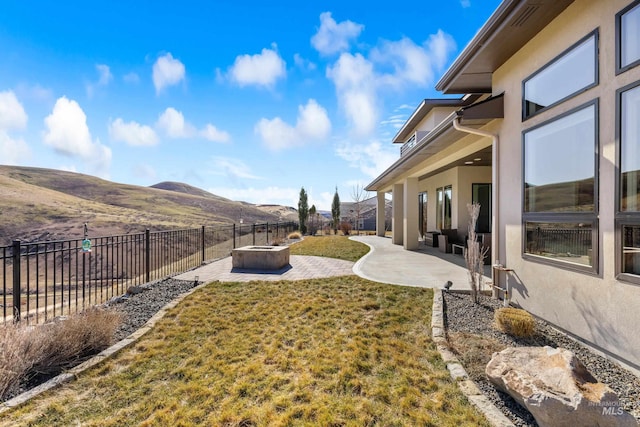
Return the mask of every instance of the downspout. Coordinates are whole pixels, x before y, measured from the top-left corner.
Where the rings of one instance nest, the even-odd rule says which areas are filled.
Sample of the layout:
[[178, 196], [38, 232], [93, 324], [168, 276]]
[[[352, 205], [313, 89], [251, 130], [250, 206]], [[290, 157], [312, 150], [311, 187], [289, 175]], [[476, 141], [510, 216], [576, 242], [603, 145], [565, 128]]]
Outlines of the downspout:
[[498, 134], [473, 128], [462, 126], [459, 121], [461, 116], [457, 116], [452, 122], [455, 129], [461, 132], [492, 138], [492, 225], [491, 232], [492, 230], [492, 258], [491, 262], [492, 268], [492, 281], [495, 287], [497, 284], [493, 266], [496, 266], [496, 260], [499, 256], [499, 200], [498, 196], [499, 176], [499, 152], [498, 148], [499, 138]]

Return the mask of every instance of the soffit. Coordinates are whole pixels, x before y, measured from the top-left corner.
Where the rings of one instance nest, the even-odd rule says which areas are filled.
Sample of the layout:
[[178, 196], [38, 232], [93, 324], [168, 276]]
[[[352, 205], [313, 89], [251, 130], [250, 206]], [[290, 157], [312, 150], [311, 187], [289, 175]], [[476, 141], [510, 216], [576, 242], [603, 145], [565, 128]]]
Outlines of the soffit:
[[[383, 173], [365, 188], [366, 191], [383, 191], [398, 180], [410, 175], [412, 170], [427, 160], [458, 141], [470, 134], [456, 130], [453, 126], [453, 119], [458, 118], [464, 126], [476, 128], [480, 128], [495, 119], [503, 118], [504, 104], [504, 93], [494, 97], [490, 97], [482, 101], [463, 108], [451, 114], [430, 132], [423, 137], [407, 152], [403, 155]], [[472, 161], [477, 157], [475, 154], [461, 159], [438, 170], [439, 171], [460, 165], [467, 161]], [[490, 159], [488, 164], [473, 163], [476, 167], [490, 165]]]
[[[453, 126], [452, 122], [457, 113], [453, 113], [435, 129], [418, 142], [415, 147], [412, 148], [410, 152], [401, 157], [376, 179], [365, 188], [366, 191], [382, 191], [399, 180], [409, 175], [410, 171], [441, 151], [468, 135], [467, 133], [457, 131]], [[488, 119], [480, 120], [474, 120], [470, 123], [464, 122], [465, 126], [480, 128], [493, 119]]]
[[456, 98], [448, 99], [444, 98], [436, 99], [424, 99], [393, 138], [393, 143], [404, 143], [410, 135], [414, 133], [417, 126], [434, 108], [441, 107], [462, 107], [470, 104], [476, 101], [481, 95], [470, 94], [460, 98]]
[[436, 89], [447, 94], [482, 93], [491, 93], [492, 73], [503, 64], [513, 55], [571, 4], [574, 0], [504, 0], [465, 48], [436, 85]]

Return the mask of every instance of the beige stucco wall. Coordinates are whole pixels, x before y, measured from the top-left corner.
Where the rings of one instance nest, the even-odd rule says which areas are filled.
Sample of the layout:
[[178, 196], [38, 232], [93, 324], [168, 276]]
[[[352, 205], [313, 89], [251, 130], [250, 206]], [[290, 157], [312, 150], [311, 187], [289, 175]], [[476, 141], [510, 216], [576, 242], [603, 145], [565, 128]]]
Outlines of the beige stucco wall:
[[458, 108], [446, 107], [435, 107], [422, 119], [415, 129], [417, 131], [430, 131], [434, 129], [442, 120], [448, 116]]
[[427, 230], [436, 230], [436, 191], [438, 187], [452, 186], [452, 228], [457, 228], [460, 239], [467, 234], [467, 229], [469, 217], [466, 205], [472, 201], [472, 183], [491, 183], [491, 167], [483, 167], [465, 166], [463, 167], [456, 167], [418, 182], [418, 192], [427, 192], [428, 196]]
[[[640, 367], [640, 314], [640, 286], [616, 280], [614, 219], [615, 207], [615, 91], [622, 86], [640, 79], [640, 67], [615, 76], [615, 14], [629, 4], [631, 0], [579, 0], [574, 3], [498, 70], [493, 74], [493, 90], [495, 94], [504, 92], [505, 116], [500, 129], [500, 178], [499, 182], [500, 214], [500, 228], [503, 234], [499, 259], [516, 272], [516, 278], [509, 281], [514, 287], [514, 302], [598, 347]], [[599, 177], [599, 270], [597, 275], [573, 272], [559, 267], [540, 264], [522, 257], [522, 131], [596, 98], [599, 98], [599, 132], [600, 142]], [[523, 122], [521, 118], [522, 81], [594, 29], [599, 29], [599, 85]]]

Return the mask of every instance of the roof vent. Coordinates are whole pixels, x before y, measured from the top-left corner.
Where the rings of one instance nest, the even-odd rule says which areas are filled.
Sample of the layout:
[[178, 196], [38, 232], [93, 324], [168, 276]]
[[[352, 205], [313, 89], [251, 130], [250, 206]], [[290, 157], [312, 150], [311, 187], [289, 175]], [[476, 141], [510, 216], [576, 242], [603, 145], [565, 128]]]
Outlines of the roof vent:
[[516, 16], [511, 25], [513, 27], [520, 27], [524, 25], [529, 19], [540, 7], [539, 5], [535, 4], [530, 4], [525, 6], [523, 11], [517, 16]]

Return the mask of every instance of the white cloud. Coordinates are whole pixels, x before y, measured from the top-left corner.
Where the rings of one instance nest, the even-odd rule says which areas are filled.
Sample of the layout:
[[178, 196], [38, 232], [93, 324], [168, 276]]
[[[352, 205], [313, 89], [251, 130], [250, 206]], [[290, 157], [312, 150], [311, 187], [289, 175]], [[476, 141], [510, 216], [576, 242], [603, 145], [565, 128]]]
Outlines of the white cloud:
[[91, 98], [95, 92], [95, 88], [102, 86], [107, 86], [113, 78], [113, 76], [110, 71], [110, 66], [103, 64], [96, 64], [96, 69], [99, 75], [97, 83], [90, 83], [86, 85], [87, 95]]
[[44, 119], [46, 129], [43, 135], [44, 142], [53, 148], [57, 153], [71, 157], [79, 157], [99, 176], [107, 176], [112, 154], [110, 148], [101, 144], [98, 138], [93, 142], [86, 120], [86, 115], [76, 101], [61, 97], [56, 101], [52, 113]]
[[126, 123], [120, 118], [118, 118], [109, 124], [109, 134], [112, 139], [116, 141], [122, 141], [132, 146], [152, 146], [158, 144], [158, 138], [154, 130], [150, 127], [133, 121]]
[[98, 70], [99, 76], [98, 85], [107, 85], [113, 78], [113, 76], [110, 71], [110, 67], [104, 64], [98, 64], [97, 63], [96, 68]]
[[219, 130], [211, 124], [207, 124], [200, 132], [200, 135], [206, 139], [213, 142], [220, 142], [224, 143], [229, 142], [231, 138], [228, 132]]
[[216, 187], [206, 189], [208, 191], [222, 197], [237, 201], [244, 201], [255, 204], [277, 204], [285, 206], [296, 207], [299, 199], [299, 188], [286, 188], [270, 186], [271, 187], [259, 188], [252, 187], [246, 188]]
[[407, 115], [392, 115], [387, 119], [380, 122], [380, 125], [384, 126], [389, 125], [393, 127], [395, 129], [399, 129], [403, 126], [407, 119]]
[[186, 122], [182, 113], [171, 107], [169, 107], [161, 114], [156, 124], [156, 127], [162, 130], [169, 138], [187, 138], [193, 136], [196, 132], [195, 128], [190, 123]]
[[211, 168], [210, 173], [214, 175], [220, 175], [232, 178], [252, 179], [257, 180], [262, 179], [262, 178], [251, 173], [250, 167], [240, 160], [231, 158], [218, 156], [213, 158], [211, 162]]
[[379, 122], [379, 92], [385, 90], [404, 90], [417, 87], [426, 87], [433, 82], [435, 72], [445, 67], [448, 56], [455, 50], [455, 42], [451, 36], [439, 30], [436, 34], [432, 34], [422, 45], [418, 45], [406, 37], [396, 41], [383, 41], [371, 51], [368, 58], [361, 54], [342, 53], [338, 59], [332, 66], [328, 66], [326, 76], [334, 82], [340, 108], [352, 126], [355, 137], [371, 136]]
[[16, 88], [16, 92], [21, 98], [25, 98], [35, 100], [41, 102], [47, 102], [53, 99], [53, 93], [51, 89], [45, 88], [38, 84], [31, 85], [24, 83], [19, 83]]
[[451, 36], [439, 30], [436, 34], [432, 34], [422, 47], [405, 37], [395, 42], [383, 41], [381, 46], [372, 51], [371, 59], [376, 62], [393, 67], [394, 72], [381, 75], [381, 83], [393, 86], [416, 85], [423, 87], [433, 82], [435, 72], [443, 68], [450, 53], [454, 51], [456, 46]]
[[300, 105], [298, 108], [298, 115], [295, 127], [288, 124], [278, 117], [271, 120], [263, 118], [255, 125], [254, 130], [261, 137], [263, 141], [269, 149], [274, 150], [306, 145], [310, 142], [324, 139], [331, 133], [331, 124], [325, 109], [314, 100], [310, 99], [305, 106]]
[[31, 157], [31, 151], [29, 147], [23, 139], [12, 139], [4, 130], [0, 130], [0, 151], [2, 154], [1, 164], [12, 165], [17, 165], [27, 160]]
[[279, 55], [274, 46], [274, 50], [263, 48], [260, 54], [250, 55], [247, 54], [236, 57], [234, 64], [229, 71], [230, 79], [241, 86], [254, 85], [268, 87], [272, 87], [278, 79], [286, 76], [286, 63]]
[[138, 74], [134, 72], [132, 72], [125, 74], [123, 77], [123, 79], [126, 83], [135, 84], [139, 83], [140, 79], [139, 75]]
[[177, 84], [185, 78], [185, 67], [183, 63], [177, 59], [174, 59], [171, 53], [167, 53], [157, 59], [152, 68], [152, 77], [156, 92], [157, 95], [165, 88]]
[[155, 125], [157, 129], [163, 132], [167, 137], [176, 139], [201, 137], [213, 142], [221, 142], [223, 143], [231, 141], [231, 137], [229, 133], [219, 129], [212, 124], [208, 123], [201, 130], [197, 130], [192, 124], [185, 120], [183, 113], [169, 106], [159, 117]]
[[315, 63], [312, 62], [302, 57], [300, 54], [296, 53], [295, 55], [294, 53], [294, 64], [301, 69], [307, 71], [315, 70], [317, 68]]
[[347, 118], [352, 125], [356, 136], [370, 135], [375, 128], [379, 115], [377, 102], [376, 81], [372, 63], [359, 54], [343, 53], [334, 65], [327, 68], [327, 77], [331, 79], [335, 85], [339, 103]]
[[16, 130], [25, 129], [28, 119], [27, 115], [22, 105], [18, 100], [13, 91], [4, 91], [0, 93], [0, 130]]
[[471, 5], [471, 1], [469, 0], [460, 0], [460, 3], [463, 8], [469, 8]]
[[378, 141], [373, 140], [366, 144], [354, 144], [349, 142], [345, 142], [339, 145], [336, 149], [336, 154], [348, 162], [351, 167], [356, 168], [365, 174], [373, 178], [378, 176], [388, 168], [393, 162], [397, 160], [398, 155], [395, 147], [388, 148], [387, 145], [384, 146]]
[[440, 30], [435, 34], [431, 34], [428, 40], [425, 44], [425, 47], [429, 53], [430, 51], [432, 64], [438, 70], [442, 70], [446, 64], [450, 54], [456, 50], [456, 43], [452, 36]]
[[350, 41], [356, 39], [364, 29], [364, 25], [358, 24], [348, 20], [337, 23], [332, 17], [330, 12], [325, 12], [320, 14], [320, 19], [321, 25], [317, 32], [311, 39], [311, 44], [316, 50], [322, 54], [327, 55], [345, 51], [349, 49]]

